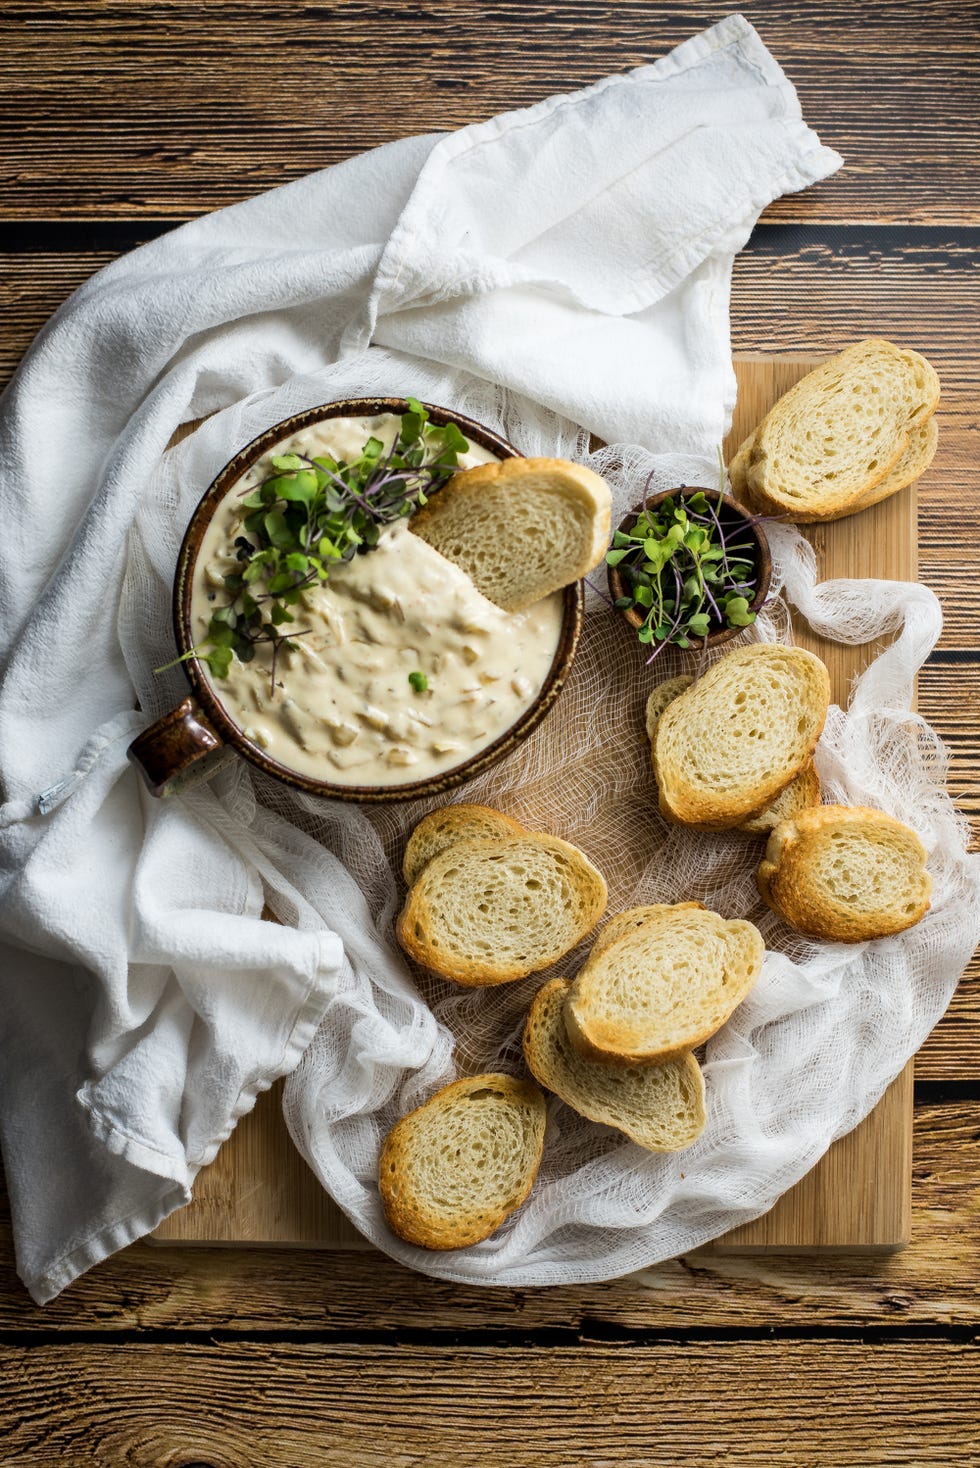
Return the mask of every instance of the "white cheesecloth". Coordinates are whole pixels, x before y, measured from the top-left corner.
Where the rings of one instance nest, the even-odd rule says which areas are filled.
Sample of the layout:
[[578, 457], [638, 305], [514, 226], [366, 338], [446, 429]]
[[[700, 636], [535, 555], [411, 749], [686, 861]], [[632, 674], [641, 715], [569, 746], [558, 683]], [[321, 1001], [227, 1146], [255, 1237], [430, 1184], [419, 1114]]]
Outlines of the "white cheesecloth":
[[[544, 1170], [528, 1204], [486, 1244], [444, 1256], [412, 1249], [387, 1233], [374, 1184], [378, 1140], [392, 1120], [461, 1068], [517, 1065], [519, 1016], [540, 978], [484, 994], [413, 977], [391, 941], [400, 841], [424, 803], [374, 811], [302, 797], [234, 762], [208, 784], [161, 803], [146, 795], [124, 755], [131, 738], [186, 693], [181, 671], [152, 675], [173, 653], [169, 608], [177, 548], [191, 511], [214, 474], [252, 436], [295, 411], [347, 395], [416, 395], [480, 419], [527, 452], [587, 459], [590, 433], [613, 445], [588, 460], [609, 477], [621, 513], [644, 480], [709, 482], [734, 400], [727, 317], [731, 261], [769, 200], [826, 176], [841, 161], [803, 125], [795, 92], [748, 23], [733, 15], [649, 67], [446, 136], [412, 137], [175, 230], [100, 271], [45, 326], [0, 404], [4, 536], [0, 548], [0, 1129], [21, 1278], [41, 1303], [188, 1200], [195, 1176], [262, 1090], [290, 1071], [285, 1111], [293, 1137], [325, 1186], [370, 1239], [396, 1257], [441, 1277], [521, 1285], [606, 1278], [681, 1252], [761, 1212], [869, 1109], [940, 1016], [977, 940], [977, 867], [942, 785], [943, 749], [909, 710], [913, 676], [939, 634], [938, 605], [923, 588], [887, 583], [814, 585], [812, 557], [793, 530], [776, 526], [772, 540], [786, 595], [828, 635], [851, 641], [902, 630], [864, 677], [848, 715], [834, 711], [818, 755], [829, 797], [876, 804], [914, 825], [928, 846], [936, 893], [928, 918], [903, 938], [846, 948], [795, 939], [759, 905], [751, 876], [759, 849], [741, 838], [669, 831], [658, 818], [638, 727], [651, 674], [604, 605], [593, 597], [573, 677], [552, 715], [511, 759], [459, 791], [579, 843], [609, 877], [612, 911], [640, 901], [693, 897], [758, 921], [771, 946], [760, 985], [708, 1049], [709, 1126], [694, 1149], [656, 1158], [552, 1102]], [[753, 635], [787, 635], [779, 603]], [[207, 421], [174, 449], [174, 430], [207, 414]], [[266, 902], [285, 926], [260, 920]]]

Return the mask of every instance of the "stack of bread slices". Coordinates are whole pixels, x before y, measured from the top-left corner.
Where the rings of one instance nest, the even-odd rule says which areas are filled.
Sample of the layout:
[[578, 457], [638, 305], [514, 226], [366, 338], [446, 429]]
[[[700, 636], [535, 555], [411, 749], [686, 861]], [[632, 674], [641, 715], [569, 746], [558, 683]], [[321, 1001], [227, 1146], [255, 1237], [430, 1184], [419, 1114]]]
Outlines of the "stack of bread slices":
[[728, 467], [734, 497], [763, 515], [783, 516], [799, 523], [814, 523], [850, 516], [883, 500], [916, 480], [932, 461], [939, 437], [934, 415], [940, 396], [939, 376], [923, 356], [877, 337], [852, 345], [805, 376], [787, 392], [742, 445]]
[[750, 922], [726, 920], [695, 902], [634, 908], [611, 918], [595, 942], [587, 960], [572, 983], [560, 977], [545, 984], [530, 1006], [523, 1034], [523, 1053], [533, 1076], [579, 1114], [620, 1130], [644, 1149], [668, 1153], [689, 1147], [705, 1126], [704, 1080], [693, 1052], [719, 1030], [759, 978], [764, 951], [761, 935]]
[[820, 660], [805, 650], [773, 644], [757, 644], [735, 649], [710, 667], [700, 679], [674, 678], [656, 687], [649, 697], [645, 717], [662, 814], [671, 822], [707, 829], [735, 829], [769, 838], [757, 875], [759, 891], [769, 907], [796, 930], [827, 941], [858, 942], [893, 936], [918, 922], [928, 909], [932, 881], [926, 869], [927, 853], [915, 832], [886, 813], [868, 808], [821, 804], [821, 789], [812, 756], [829, 708], [829, 676]]
[[[785, 787], [762, 807], [739, 820], [736, 828], [751, 835], [767, 834], [781, 821], [789, 818], [799, 810], [819, 804], [821, 800], [821, 785], [812, 757], [807, 757]], [[675, 698], [691, 689], [695, 680], [690, 674], [666, 680], [654, 688], [648, 697], [645, 718], [647, 736], [653, 750], [658, 721], [665, 709]], [[733, 698], [738, 698], [743, 691], [732, 683]], [[736, 712], [744, 708], [743, 700], [735, 705]], [[790, 763], [796, 759], [790, 755]]]
[[512, 982], [554, 965], [587, 936], [604, 912], [608, 894], [603, 876], [578, 848], [547, 833], [529, 832], [513, 819], [484, 806], [462, 803], [432, 812], [417, 825], [405, 850], [403, 871], [409, 889], [395, 930], [407, 954], [431, 972], [464, 986], [486, 986]]
[[676, 679], [655, 689], [647, 705], [647, 724], [661, 812], [669, 822], [714, 830], [740, 828], [756, 833], [767, 831], [799, 809], [820, 801], [820, 786], [811, 760], [828, 712], [830, 693], [829, 675], [822, 661], [807, 650], [780, 644], [758, 643], [736, 648], [711, 665], [698, 680]]

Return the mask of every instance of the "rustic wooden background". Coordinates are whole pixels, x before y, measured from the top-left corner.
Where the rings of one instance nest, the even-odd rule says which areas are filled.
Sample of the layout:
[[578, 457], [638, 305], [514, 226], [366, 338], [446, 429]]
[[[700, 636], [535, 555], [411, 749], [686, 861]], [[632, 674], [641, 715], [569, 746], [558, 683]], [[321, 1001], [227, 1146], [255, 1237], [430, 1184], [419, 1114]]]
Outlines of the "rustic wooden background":
[[[980, 1247], [980, 1011], [976, 962], [917, 1062], [913, 1245], [891, 1260], [682, 1259], [633, 1280], [582, 1289], [510, 1292], [455, 1288], [413, 1275], [375, 1254], [165, 1250], [138, 1244], [85, 1277], [45, 1310], [34, 1308], [14, 1275], [8, 1223], [0, 1223], [0, 1462], [14, 1464], [334, 1468], [561, 1464], [946, 1465], [980, 1463]], [[270, 0], [4, 4], [0, 8], [1, 370], [6, 378], [40, 326], [80, 281], [120, 253], [176, 224], [406, 133], [456, 127], [649, 60], [727, 12], [723, 4], [435, 1], [415, 9], [395, 0], [307, 4]], [[921, 577], [943, 598], [947, 630], [920, 680], [920, 707], [951, 747], [950, 783], [966, 815], [980, 820], [980, 594], [978, 445], [980, 173], [979, 7], [965, 0], [748, 2], [743, 8], [798, 86], [806, 118], [847, 160], [842, 174], [769, 208], [734, 270], [734, 349], [829, 352], [866, 333], [884, 334], [926, 352], [941, 370], [944, 471], [920, 486]]]

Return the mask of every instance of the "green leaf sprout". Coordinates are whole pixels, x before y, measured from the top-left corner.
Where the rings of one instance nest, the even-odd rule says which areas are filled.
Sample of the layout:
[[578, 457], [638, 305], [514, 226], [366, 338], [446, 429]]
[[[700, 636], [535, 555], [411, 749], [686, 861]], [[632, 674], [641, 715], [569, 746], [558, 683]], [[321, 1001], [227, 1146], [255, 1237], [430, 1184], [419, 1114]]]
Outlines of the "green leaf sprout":
[[634, 609], [643, 615], [636, 633], [641, 644], [652, 648], [648, 664], [669, 644], [683, 648], [719, 629], [751, 626], [756, 614], [749, 608], [757, 589], [756, 543], [745, 536], [745, 523], [726, 524], [724, 491], [720, 490], [717, 496], [682, 488], [652, 509], [646, 502], [629, 531], [616, 530], [605, 559], [608, 566], [618, 567], [627, 592], [612, 604], [619, 610]]
[[[234, 543], [239, 568], [223, 578], [228, 601], [213, 612], [207, 635], [202, 642], [157, 672], [194, 657], [206, 662], [215, 677], [227, 678], [233, 658], [251, 662], [258, 644], [272, 644], [271, 684], [274, 696], [278, 652], [313, 629], [294, 630], [292, 610], [304, 593], [328, 580], [331, 566], [375, 549], [384, 526], [412, 515], [457, 472], [459, 455], [468, 451], [469, 443], [456, 424], [434, 425], [420, 400], [408, 397], [396, 437], [386, 453], [383, 441], [371, 435], [355, 458], [340, 461], [325, 453], [311, 458], [297, 452], [270, 456], [273, 472], [258, 487], [240, 496], [244, 514], [240, 533]], [[418, 692], [428, 687], [424, 673], [408, 675]]]

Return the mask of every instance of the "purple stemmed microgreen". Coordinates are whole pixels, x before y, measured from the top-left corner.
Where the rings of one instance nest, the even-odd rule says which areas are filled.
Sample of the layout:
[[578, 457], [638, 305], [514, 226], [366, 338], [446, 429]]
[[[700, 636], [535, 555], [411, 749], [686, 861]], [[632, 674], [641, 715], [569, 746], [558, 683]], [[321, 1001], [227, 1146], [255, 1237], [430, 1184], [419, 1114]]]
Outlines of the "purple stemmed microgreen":
[[643, 506], [629, 531], [616, 530], [606, 559], [607, 565], [618, 567], [627, 592], [613, 603], [617, 609], [638, 611], [643, 618], [637, 630], [638, 641], [652, 649], [647, 662], [652, 663], [668, 644], [689, 649], [693, 639], [703, 640], [713, 631], [750, 626], [756, 619], [750, 606], [757, 589], [756, 547], [751, 541], [739, 540], [746, 527], [741, 517], [737, 525], [725, 526], [723, 492], [718, 492], [715, 505], [707, 492], [682, 488], [655, 507], [650, 506], [650, 478], [644, 487]]
[[271, 456], [272, 474], [239, 497], [244, 514], [234, 546], [238, 565], [223, 578], [227, 601], [214, 610], [203, 642], [164, 667], [195, 657], [205, 661], [216, 676], [227, 677], [233, 659], [250, 662], [259, 644], [272, 642], [272, 688], [279, 651], [312, 629], [280, 631], [295, 620], [290, 610], [307, 591], [326, 581], [333, 566], [376, 548], [383, 526], [411, 516], [457, 472], [459, 455], [470, 448], [457, 424], [432, 425], [427, 410], [417, 399], [409, 398], [396, 436], [386, 453], [382, 440], [369, 436], [356, 458], [346, 460], [292, 453]]

